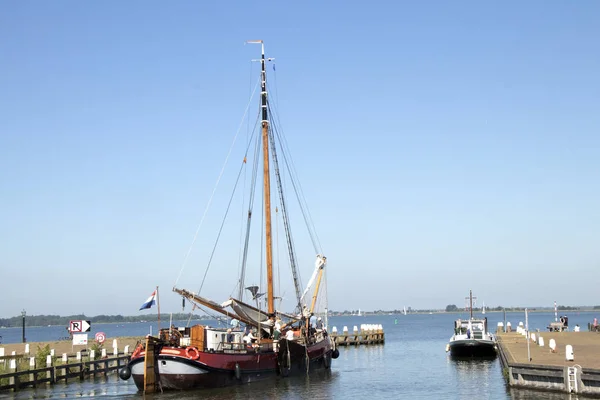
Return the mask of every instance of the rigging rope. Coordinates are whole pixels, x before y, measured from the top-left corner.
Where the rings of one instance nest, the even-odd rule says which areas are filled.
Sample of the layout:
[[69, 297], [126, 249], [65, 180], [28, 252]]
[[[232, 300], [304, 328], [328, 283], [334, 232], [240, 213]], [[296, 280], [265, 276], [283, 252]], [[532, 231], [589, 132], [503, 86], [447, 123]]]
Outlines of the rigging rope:
[[286, 138], [283, 134], [282, 129], [277, 128], [281, 125], [279, 118], [278, 110], [270, 107], [271, 103], [269, 103], [269, 112], [274, 117], [271, 125], [278, 138], [287, 170], [292, 182], [293, 187], [309, 233], [316, 254], [322, 254], [323, 252], [309, 208], [296, 170]]
[[297, 173], [294, 166], [289, 150], [287, 150], [287, 143], [285, 138], [277, 127], [278, 126], [274, 126], [274, 131], [278, 138], [282, 151], [285, 166], [291, 179], [290, 179], [307, 228], [316, 254], [322, 254], [322, 248], [308, 207], [306, 199], [304, 195], [300, 181], [297, 177]]
[[231, 146], [225, 159], [224, 163], [210, 197], [201, 219], [199, 224], [195, 232], [192, 242], [189, 247], [184, 258], [180, 271], [175, 281], [174, 286], [176, 286], [183, 272], [189, 257], [198, 235], [199, 231], [206, 216], [207, 212], [210, 207], [220, 181], [223, 174], [236, 141], [249, 108], [252, 101], [252, 98], [258, 86], [259, 81], [257, 81], [254, 89], [253, 94], [249, 100], [235, 135]]
[[278, 161], [276, 147], [273, 136], [273, 130], [269, 128], [269, 134], [271, 138], [272, 159], [273, 159], [275, 175], [282, 209], [282, 217], [287, 238], [288, 250], [292, 272], [296, 294], [298, 311], [302, 311], [301, 296], [301, 290], [297, 270], [296, 259], [293, 241], [291, 234], [290, 224], [285, 201], [283, 194], [283, 190], [280, 172], [279, 171]]
[[[250, 232], [252, 217], [252, 213], [256, 189], [256, 183], [258, 172], [259, 157], [258, 157], [260, 150], [260, 136], [256, 134], [256, 140], [254, 154], [255, 154], [252, 175], [251, 188], [251, 192], [249, 197], [248, 214], [246, 228], [246, 234], [244, 244], [239, 286], [239, 300], [243, 301], [245, 277], [249, 246]], [[257, 124], [255, 126], [256, 129]], [[257, 121], [258, 123], [258, 116]]]
[[199, 289], [197, 293], [201, 293], [206, 277], [211, 265], [223, 228], [231, 206], [240, 178], [244, 169], [246, 157], [247, 157], [248, 149], [247, 147], [244, 159], [241, 166], [236, 179], [233, 190], [226, 208], [225, 214], [222, 221], [211, 253], [209, 259], [202, 281]]
[[[243, 301], [242, 276], [246, 274], [243, 270], [243, 250], [244, 248], [243, 243], [244, 223], [243, 225], [245, 209], [245, 199], [247, 176], [246, 177], [247, 168], [244, 171], [244, 187], [242, 190], [241, 213], [240, 224], [240, 237], [238, 259], [238, 276], [240, 277], [229, 296], [233, 298], [233, 291], [238, 290], [238, 299]], [[254, 62], [250, 61], [249, 64], [250, 67], [249, 92], [250, 99], [253, 97], [252, 89], [253, 69]], [[247, 114], [246, 135], [246, 146], [248, 146], [250, 142], [250, 113]], [[253, 130], [256, 129], [256, 122]], [[246, 225], [248, 226], [248, 221]]]

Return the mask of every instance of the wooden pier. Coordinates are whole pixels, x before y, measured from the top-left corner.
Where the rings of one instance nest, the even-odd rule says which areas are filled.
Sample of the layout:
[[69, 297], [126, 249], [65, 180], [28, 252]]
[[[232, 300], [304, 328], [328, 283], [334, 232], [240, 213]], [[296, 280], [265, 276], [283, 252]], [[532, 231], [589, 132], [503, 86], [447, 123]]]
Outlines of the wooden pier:
[[383, 344], [385, 341], [383, 327], [379, 324], [362, 324], [359, 330], [358, 326], [354, 326], [353, 332], [349, 332], [347, 326], [343, 327], [342, 333], [338, 333], [337, 328], [333, 327], [331, 335], [337, 346], [353, 346], [364, 345]]
[[502, 332], [497, 334], [498, 342], [499, 356], [505, 378], [510, 386], [534, 389], [540, 389], [600, 397], [600, 334], [593, 332], [528, 332], [520, 329], [516, 332]]

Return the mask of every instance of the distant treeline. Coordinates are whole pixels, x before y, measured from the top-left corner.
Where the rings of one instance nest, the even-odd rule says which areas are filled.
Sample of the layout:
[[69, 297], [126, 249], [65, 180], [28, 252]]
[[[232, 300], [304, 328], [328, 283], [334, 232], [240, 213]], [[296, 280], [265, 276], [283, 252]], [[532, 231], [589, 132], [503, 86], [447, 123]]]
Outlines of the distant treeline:
[[[85, 320], [94, 323], [129, 323], [147, 321], [157, 321], [159, 315], [155, 314], [148, 314], [136, 316], [108, 315], [87, 316], [84, 314], [65, 316], [51, 315], [26, 315], [25, 320], [26, 326], [46, 326], [50, 325], [59, 326], [68, 326], [70, 321], [75, 320]], [[408, 313], [451, 312], [463, 311], [465, 308], [460, 308], [455, 305], [447, 305], [445, 310], [433, 309], [409, 309]], [[22, 326], [23, 319], [22, 315], [10, 318], [0, 318], [0, 327], [18, 327]], [[561, 306], [557, 307], [559, 311], [575, 311], [600, 310], [600, 306], [586, 307]], [[504, 307], [498, 306], [486, 308], [487, 311], [524, 311], [525, 307]], [[362, 311], [363, 314], [402, 314], [403, 310], [396, 309], [392, 310], [388, 310]], [[333, 311], [329, 311], [333, 315], [355, 315], [360, 313], [360, 310]], [[190, 313], [176, 313], [172, 315], [172, 320], [186, 320], [190, 318]], [[193, 314], [191, 320], [214, 319], [214, 316], [198, 315]], [[537, 308], [529, 308], [530, 311], [551, 311], [554, 307], [539, 307]], [[161, 315], [161, 321], [167, 321], [171, 315]], [[481, 308], [474, 308], [473, 311], [481, 311]]]
[[[557, 308], [558, 311], [574, 311], [599, 310], [600, 306], [584, 306], [578, 307], [558, 305]], [[486, 311], [505, 311], [509, 312], [514, 311], [524, 311], [526, 307], [504, 307], [499, 306], [493, 307], [486, 308]], [[527, 311], [553, 311], [555, 307], [529, 307]], [[450, 312], [462, 311], [465, 308], [460, 308], [453, 304], [446, 306], [445, 311]], [[481, 308], [473, 307], [473, 311], [481, 311]]]
[[[77, 315], [66, 316], [50, 315], [26, 315], [25, 320], [26, 326], [36, 326], [61, 325], [68, 326], [70, 321], [75, 320], [84, 320], [96, 323], [123, 323], [147, 321], [155, 321], [159, 318], [157, 314], [148, 314], [137, 316], [107, 315], [89, 316], [82, 314]], [[23, 319], [22, 315], [17, 317], [7, 318], [6, 319], [0, 318], [0, 327], [18, 327], [22, 326]], [[191, 317], [189, 313], [178, 313], [172, 315], [173, 320], [185, 320]], [[206, 318], [211, 318], [205, 316], [193, 315], [192, 319], [196, 320]], [[161, 315], [161, 321], [168, 321], [171, 315]]]

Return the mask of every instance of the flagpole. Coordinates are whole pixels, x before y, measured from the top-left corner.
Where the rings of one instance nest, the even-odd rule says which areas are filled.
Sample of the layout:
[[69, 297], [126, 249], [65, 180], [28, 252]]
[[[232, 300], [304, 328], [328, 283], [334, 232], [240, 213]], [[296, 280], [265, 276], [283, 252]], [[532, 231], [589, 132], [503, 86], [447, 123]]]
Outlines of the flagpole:
[[157, 285], [156, 290], [157, 299], [158, 315], [158, 335], [160, 339], [160, 309], [159, 292], [159, 288]]

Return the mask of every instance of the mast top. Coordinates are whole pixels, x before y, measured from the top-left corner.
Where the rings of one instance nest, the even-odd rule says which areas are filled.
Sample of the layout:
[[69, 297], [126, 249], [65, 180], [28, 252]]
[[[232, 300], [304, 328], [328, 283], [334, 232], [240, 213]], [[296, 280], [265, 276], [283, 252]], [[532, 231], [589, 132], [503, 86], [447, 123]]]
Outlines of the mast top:
[[250, 40], [245, 42], [248, 44], [261, 44], [262, 55], [264, 59], [264, 44], [263, 40]]

